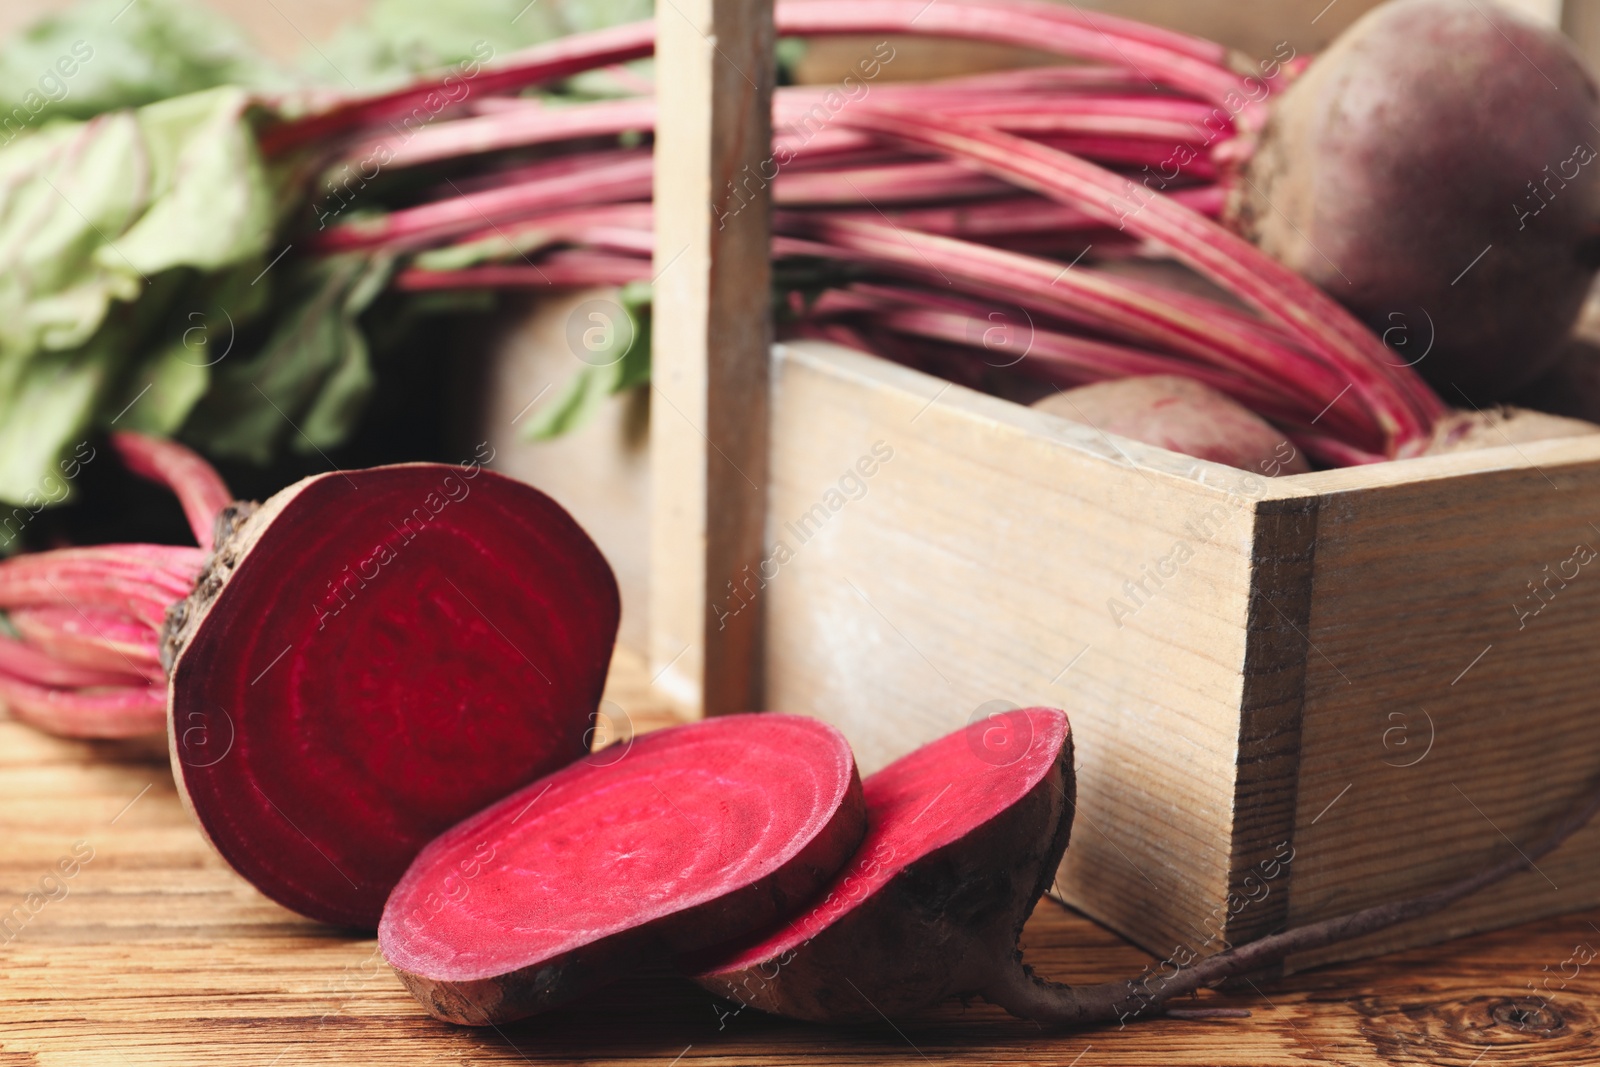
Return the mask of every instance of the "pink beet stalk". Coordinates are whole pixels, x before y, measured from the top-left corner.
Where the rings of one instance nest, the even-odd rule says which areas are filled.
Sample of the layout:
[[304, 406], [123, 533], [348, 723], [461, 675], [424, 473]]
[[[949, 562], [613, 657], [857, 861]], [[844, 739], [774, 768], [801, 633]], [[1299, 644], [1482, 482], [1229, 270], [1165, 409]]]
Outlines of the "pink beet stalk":
[[[1160, 141], [1160, 163], [1176, 144], [1194, 139], [1196, 130], [1216, 113], [1214, 106], [1175, 97], [988, 93], [976, 97], [956, 79], [948, 85], [885, 85], [877, 89], [875, 99], [898, 107], [938, 109], [941, 113], [966, 117], [1017, 133], [1099, 135], [1120, 140]], [[428, 125], [405, 137], [379, 136], [347, 153], [347, 166], [382, 157], [386, 170], [498, 151], [655, 129], [655, 99], [639, 98], [554, 107], [535, 101], [512, 101], [510, 107], [489, 109], [485, 114]], [[786, 126], [801, 131], [792, 150], [797, 155], [816, 148], [812, 142], [821, 134], [826, 145], [843, 139], [862, 146], [867, 139], [827, 128], [815, 110], [831, 91], [808, 88], [781, 88], [774, 99], [776, 144], [786, 141]]]
[[47, 732], [67, 737], [126, 738], [158, 733], [164, 728], [166, 719], [166, 695], [162, 686], [146, 685], [77, 689], [40, 686], [0, 673], [0, 697], [15, 717]]
[[654, 166], [648, 151], [611, 151], [587, 157], [588, 165], [574, 168], [568, 160], [549, 165], [554, 173], [393, 212], [381, 219], [343, 224], [326, 231], [315, 247], [327, 252], [383, 247], [393, 249], [422, 247], [489, 226], [564, 207], [649, 197]]
[[508, 289], [527, 288], [583, 288], [595, 286], [620, 286], [631, 282], [650, 280], [650, 260], [594, 255], [589, 257], [558, 259], [535, 265], [490, 266], [438, 271], [412, 268], [401, 272], [393, 281], [399, 291]]
[[400, 168], [501, 150], [655, 129], [656, 103], [650, 98], [600, 101], [556, 108], [538, 101], [503, 101], [513, 106], [494, 109], [482, 115], [435, 123], [421, 128], [407, 138], [381, 136], [352, 150], [346, 158], [352, 165], [387, 154], [387, 168]]
[[158, 630], [123, 613], [88, 607], [58, 606], [11, 609], [7, 614], [13, 626], [26, 642], [58, 662], [107, 671], [129, 670], [158, 681], [164, 676], [159, 661]]
[[[1243, 79], [1226, 67], [1226, 53], [1220, 46], [1132, 21], [1040, 3], [993, 3], [982, 0], [945, 0], [931, 5], [922, 0], [791, 0], [776, 7], [777, 31], [783, 35], [912, 34], [1009, 44], [1132, 69], [1152, 83], [1180, 89], [1222, 106], [1245, 101]], [[343, 101], [325, 110], [279, 124], [262, 137], [262, 148], [274, 155], [364, 127], [417, 119], [422, 126], [447, 103], [554, 82], [582, 72], [651, 55], [654, 49], [654, 23], [647, 21], [563, 38], [532, 48], [471, 72], [455, 72], [376, 96]]]
[[956, 163], [942, 160], [894, 163], [883, 165], [780, 173], [774, 185], [773, 202], [781, 206], [842, 204], [851, 205], [882, 203], [894, 204], [938, 202], [1004, 194], [1011, 190], [1006, 183]]
[[146, 544], [113, 544], [25, 554], [0, 562], [0, 605], [18, 638], [0, 636], [0, 698], [14, 716], [58, 735], [82, 737], [128, 737], [159, 731], [165, 720], [165, 676], [159, 664], [159, 639], [169, 606], [188, 597], [200, 575], [218, 515], [232, 498], [221, 478], [202, 458], [180, 445], [125, 432], [114, 434], [112, 442], [131, 472], [169, 487], [180, 500], [193, 532], [204, 548]]
[[[989, 292], [1002, 301], [1044, 310], [1096, 330], [1113, 332], [1119, 336], [1275, 384], [1280, 394], [1298, 395], [1313, 414], [1346, 385], [1334, 369], [1274, 339], [1270, 332], [1244, 330], [1240, 321], [1230, 317], [1197, 315], [1190, 309], [1103, 274], [980, 245], [902, 230], [887, 224], [862, 221], [780, 219], [786, 233], [793, 226], [828, 243], [898, 267], [918, 277], [948, 284], [951, 278], [960, 278], [967, 293]], [[1382, 441], [1382, 425], [1372, 413], [1351, 404], [1351, 412], [1362, 415], [1376, 444]]]
[[1240, 238], [1162, 195], [1078, 158], [1022, 138], [970, 124], [900, 112], [862, 108], [840, 115], [841, 121], [971, 161], [986, 170], [1046, 196], [1077, 206], [1107, 223], [1157, 241], [1192, 268], [1230, 291], [1285, 328], [1347, 378], [1346, 384], [1379, 420], [1386, 438], [1385, 451], [1391, 456], [1422, 442], [1444, 407], [1415, 374], [1386, 360], [1381, 342], [1321, 291]]
[[213, 528], [218, 514], [233, 500], [227, 487], [215, 470], [193, 451], [173, 441], [129, 432], [114, 432], [110, 441], [131, 473], [168, 487], [178, 497], [200, 548], [209, 551], [212, 546]]
[[1024, 11], [1031, 15], [1089, 29], [1106, 37], [1149, 45], [1171, 53], [1181, 54], [1213, 66], [1225, 67], [1229, 64], [1227, 50], [1215, 42], [1133, 19], [1083, 9], [1078, 4], [1063, 5], [1043, 0], [972, 0], [971, 6], [992, 8], [1004, 11]]
[[1046, 3], [993, 3], [969, 0], [928, 4], [923, 0], [798, 0], [777, 5], [778, 33], [804, 37], [849, 34], [911, 34], [998, 43], [1053, 52], [1062, 56], [1130, 67], [1153, 83], [1180, 89], [1220, 105], [1242, 99], [1243, 79], [1226, 67], [1226, 53], [1220, 46], [1124, 19]]
[[[1256, 386], [1232, 391], [1242, 400], [1259, 403], [1265, 395], [1279, 398], [1264, 413], [1304, 425], [1321, 415], [1329, 429], [1348, 433], [1378, 449], [1383, 439], [1379, 424], [1349, 405], [1323, 411], [1344, 386], [1336, 371], [1295, 346], [1287, 333], [1270, 324], [1209, 301], [1084, 269], [1064, 270], [1061, 264], [903, 228], [868, 208], [848, 220], [835, 213], [819, 216], [786, 216], [779, 229], [816, 234], [825, 242], [814, 251], [775, 246], [775, 254], [810, 254], [835, 259], [856, 257], [961, 286], [966, 292], [1059, 315], [1094, 330], [1120, 336], [1193, 363], [1197, 359]], [[566, 286], [620, 283], [649, 277], [645, 262], [602, 256], [582, 260], [569, 251], [533, 264], [515, 263], [450, 271], [406, 270], [395, 281], [400, 289]], [[550, 213], [476, 232], [468, 241], [512, 242], [520, 249], [561, 241], [618, 245], [641, 256], [648, 254], [649, 205], [638, 204]], [[825, 189], [876, 202], [848, 171], [804, 176], [806, 182], [826, 181]]]
[[[1180, 375], [1214, 388], [1285, 427], [1294, 441], [1320, 460], [1342, 466], [1375, 461], [1381, 457], [1350, 447], [1309, 425], [1318, 414], [1284, 401], [1281, 392], [1264, 383], [1167, 354], [1084, 339], [1027, 322], [1008, 324], [1017, 327], [1015, 351], [985, 352], [981, 360], [990, 366], [1012, 366], [1020, 373], [1064, 387], [1133, 376]], [[935, 292], [862, 283], [845, 290], [830, 290], [811, 306], [812, 315], [823, 318], [837, 314], [861, 314], [876, 328], [982, 350], [993, 321], [988, 315], [993, 307]]]
[[163, 623], [167, 607], [175, 599], [164, 585], [158, 586], [137, 576], [107, 568], [58, 563], [50, 558], [48, 552], [15, 557], [0, 564], [0, 609], [52, 606], [84, 607], [121, 612], [152, 628], [159, 628]]
[[[1272, 413], [1280, 399], [1250, 381], [1170, 355], [1078, 337], [1033, 326], [1023, 328], [1015, 357], [1002, 352], [991, 355], [990, 365], [1012, 366], [1056, 384], [1070, 386], [1131, 376], [1182, 374], [1235, 396], [1259, 410]], [[909, 290], [894, 291], [883, 287], [858, 286], [850, 290], [832, 290], [820, 297], [812, 309], [818, 317], [843, 313], [866, 313], [874, 326], [958, 345], [982, 346], [981, 337], [995, 325], [980, 306], [944, 308], [937, 299]], [[1282, 408], [1277, 415], [1292, 419], [1296, 412]]]
[[[1028, 366], [1029, 359], [1043, 350], [1054, 350], [1042, 360], [1049, 365], [1041, 375], [1045, 380], [1072, 385], [1131, 376], [1184, 374], [1224, 392], [1237, 395], [1243, 403], [1273, 412], [1275, 417], [1293, 419], [1296, 409], [1284, 405], [1281, 394], [1251, 379], [1165, 353], [1128, 345], [1112, 344], [1050, 330], [1029, 322], [1009, 324], [1018, 328], [1020, 351], [1010, 358], [999, 352], [988, 361], [997, 366], [1018, 359], [1014, 366], [1026, 373], [1040, 370]], [[815, 314], [823, 315], [846, 311], [874, 311], [873, 324], [961, 344], [983, 346], [984, 329], [995, 326], [992, 304], [928, 289], [865, 282], [826, 292], [812, 305]], [[1070, 377], [1061, 375], [1070, 366]]]
[[508, 256], [518, 253], [525, 255], [562, 243], [617, 250], [648, 257], [653, 252], [652, 211], [650, 202], [628, 202], [539, 213], [515, 222], [496, 223], [459, 236], [446, 247], [461, 250], [476, 246], [493, 255]]
[[144, 675], [126, 667], [122, 670], [108, 670], [82, 666], [54, 658], [45, 651], [21, 640], [0, 636], [0, 674], [39, 686], [66, 688], [142, 685], [147, 681]]
[[519, 53], [502, 65], [487, 69], [480, 68], [469, 78], [455, 72], [379, 95], [343, 101], [331, 108], [280, 124], [268, 130], [261, 140], [262, 150], [271, 155], [296, 149], [363, 127], [392, 121], [399, 128], [413, 128], [416, 119], [424, 126], [439, 109], [438, 101], [461, 101], [472, 95], [486, 95], [554, 81], [597, 68], [650, 56], [654, 50], [654, 24], [650, 20], [557, 39]]
[[[1023, 234], [1069, 234], [1083, 231], [1112, 232], [1099, 219], [1076, 207], [1027, 195], [964, 204], [885, 211], [881, 214], [872, 208], [833, 213], [834, 218], [851, 218], [869, 221], [886, 219], [895, 225], [925, 233], [976, 240]], [[1181, 204], [1207, 217], [1215, 217], [1221, 212], [1224, 195], [1218, 186], [1206, 185], [1177, 191], [1170, 195]]]
[[[1279, 75], [1245, 77], [1219, 45], [1123, 19], [1036, 0], [789, 0], [776, 8], [780, 34], [911, 34], [1021, 45], [1091, 62], [1093, 66], [1005, 72], [930, 84], [871, 83], [865, 97], [812, 87], [781, 89], [774, 100], [776, 173], [761, 175], [777, 204], [812, 208], [781, 223], [774, 254], [809, 256], [950, 286], [970, 297], [1016, 304], [1093, 335], [1088, 343], [1046, 326], [1039, 362], [1061, 368], [1095, 350], [1118, 367], [1117, 344], [1187, 365], [1192, 377], [1232, 381], [1234, 395], [1300, 433], [1330, 462], [1402, 455], [1418, 450], [1444, 406], [1408, 368], [1394, 366], [1381, 342], [1321, 292], [1211, 221], [1222, 207], [1212, 150], [1255, 125]], [[610, 285], [644, 277], [645, 225], [634, 217], [610, 226], [563, 214], [649, 196], [652, 165], [644, 149], [570, 155], [454, 181], [437, 201], [334, 227], [316, 240], [323, 251], [383, 248], [400, 252], [453, 243], [467, 260], [523, 259], [443, 270], [414, 265], [395, 276], [398, 289]], [[657, 104], [648, 96], [564, 107], [492, 96], [651, 53], [653, 26], [643, 23], [556, 41], [452, 76], [470, 91], [451, 95], [448, 80], [431, 80], [376, 97], [348, 101], [270, 130], [263, 142], [270, 153], [316, 142], [356, 161], [381, 151], [391, 167], [653, 129]], [[1214, 302], [955, 238], [972, 237], [1055, 252], [1064, 233], [1103, 247], [1153, 241], [1257, 310], [1264, 322]], [[888, 333], [928, 335], [953, 328], [955, 313], [900, 308]], [[416, 108], [443, 100], [457, 119], [412, 122]], [[757, 178], [732, 176], [729, 196]], [[1166, 172], [1183, 150], [1191, 153], [1174, 177]], [[1104, 168], [1144, 169], [1142, 181]], [[893, 209], [918, 202], [938, 206], [919, 212]]]

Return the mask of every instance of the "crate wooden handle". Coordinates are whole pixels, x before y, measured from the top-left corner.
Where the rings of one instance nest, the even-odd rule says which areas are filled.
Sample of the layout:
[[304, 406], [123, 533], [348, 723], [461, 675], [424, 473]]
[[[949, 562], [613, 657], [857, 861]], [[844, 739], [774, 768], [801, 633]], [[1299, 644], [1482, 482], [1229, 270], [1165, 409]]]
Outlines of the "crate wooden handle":
[[655, 145], [655, 238], [651, 424], [650, 658], [657, 686], [687, 709], [717, 715], [760, 706], [761, 603], [740, 589], [761, 563], [766, 505], [770, 323], [770, 183], [761, 177], [771, 158], [771, 99], [774, 80], [772, 0], [666, 0], [657, 11], [657, 90], [659, 109]]

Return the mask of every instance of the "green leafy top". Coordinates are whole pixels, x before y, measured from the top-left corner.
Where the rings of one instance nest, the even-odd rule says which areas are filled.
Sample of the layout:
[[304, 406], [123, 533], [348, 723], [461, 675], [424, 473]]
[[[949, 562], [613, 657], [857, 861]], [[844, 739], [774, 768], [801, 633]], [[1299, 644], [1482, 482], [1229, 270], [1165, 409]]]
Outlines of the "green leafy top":
[[[263, 161], [253, 132], [254, 110], [279, 92], [322, 85], [344, 92], [381, 88], [482, 53], [485, 42], [499, 55], [571, 32], [649, 16], [651, 0], [375, 0], [364, 17], [294, 68], [260, 56], [227, 18], [181, 0], [88, 0], [64, 13], [45, 18], [0, 47], [0, 503], [25, 501], [82, 435], [111, 425], [185, 437], [215, 454], [267, 461], [279, 447], [330, 448], [348, 436], [374, 383], [373, 351], [362, 316], [384, 292], [395, 265], [387, 256], [302, 257], [286, 222], [309, 194], [312, 174]], [[534, 430], [553, 433], [586, 417], [598, 399], [646, 374], [648, 318], [631, 298], [624, 313], [632, 340], [611, 364], [589, 366]], [[416, 296], [380, 316], [395, 323], [429, 311], [439, 301]], [[603, 71], [565, 91], [601, 96], [614, 90]], [[383, 210], [377, 195], [363, 210]]]
[[222, 85], [232, 85], [266, 91], [287, 88], [294, 84], [290, 74], [256, 52], [235, 23], [203, 6], [168, 0], [88, 0], [60, 13], [44, 17], [7, 41], [0, 53], [0, 122], [13, 119], [0, 139], [3, 143], [17, 132], [16, 114], [20, 108], [31, 123], [52, 118], [85, 118], [112, 110], [134, 107]]
[[[204, 382], [204, 366], [176, 374], [155, 353], [141, 352], [147, 334], [179, 295], [180, 282], [193, 275], [221, 271], [261, 259], [272, 238], [276, 202], [245, 116], [250, 96], [240, 88], [218, 88], [80, 122], [55, 122], [0, 151], [0, 393], [0, 500], [17, 501], [33, 488], [75, 436], [87, 431], [101, 402], [111, 400], [133, 366], [142, 363], [166, 384], [150, 405], [171, 411], [162, 431], [176, 430], [188, 405], [170, 403], [169, 391], [196, 397]], [[182, 347], [175, 334], [163, 348]]]
[[382, 0], [374, 0], [361, 18], [303, 60], [304, 69], [313, 79], [346, 87], [377, 88], [401, 83], [420, 73], [437, 70], [473, 56], [475, 47], [486, 42], [500, 55], [569, 34], [651, 17], [652, 0]]

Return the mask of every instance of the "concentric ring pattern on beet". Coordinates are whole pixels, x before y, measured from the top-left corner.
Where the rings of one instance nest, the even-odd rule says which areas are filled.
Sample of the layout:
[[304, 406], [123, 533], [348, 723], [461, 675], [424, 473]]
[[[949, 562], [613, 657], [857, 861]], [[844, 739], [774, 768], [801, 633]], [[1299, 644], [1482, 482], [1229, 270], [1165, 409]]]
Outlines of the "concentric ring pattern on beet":
[[170, 743], [182, 792], [208, 838], [230, 865], [272, 899], [314, 919], [374, 928], [390, 890], [422, 846], [457, 821], [586, 752], [586, 736], [603, 687], [620, 613], [616, 582], [600, 551], [564, 510], [536, 489], [475, 467], [410, 464], [312, 477], [277, 494], [231, 530], [176, 619], [170, 691]]
[[390, 897], [378, 935], [383, 953], [410, 990], [435, 1016], [465, 1024], [497, 1023], [542, 1011], [643, 966], [681, 965], [779, 922], [807, 903], [854, 852], [865, 831], [864, 805], [853, 756], [841, 733], [816, 719], [766, 712], [729, 716], [646, 734], [619, 756], [606, 749], [535, 783], [447, 832], [422, 852]]

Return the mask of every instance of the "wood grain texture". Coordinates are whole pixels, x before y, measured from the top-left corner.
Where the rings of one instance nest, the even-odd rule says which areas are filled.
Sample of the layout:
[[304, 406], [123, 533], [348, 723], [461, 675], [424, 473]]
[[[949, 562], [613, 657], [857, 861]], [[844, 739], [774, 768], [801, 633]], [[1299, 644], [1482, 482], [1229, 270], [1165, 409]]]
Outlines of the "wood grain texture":
[[[1303, 975], [1201, 1002], [1251, 1009], [1252, 1018], [1205, 1022], [1170, 1020], [1077, 1032], [1047, 1033], [982, 1004], [948, 1004], [919, 1018], [853, 1029], [817, 1028], [732, 1009], [687, 982], [640, 977], [600, 992], [568, 1011], [494, 1031], [458, 1029], [426, 1017], [375, 953], [375, 943], [295, 916], [257, 894], [210, 853], [178, 803], [162, 754], [148, 748], [54, 740], [17, 723], [0, 722], [0, 916], [38, 892], [55, 896], [0, 940], [0, 1067], [279, 1067], [320, 1064], [421, 1067], [502, 1064], [842, 1065], [868, 1063], [1023, 1063], [1058, 1067], [1342, 1064], [1538, 1065], [1594, 1063], [1600, 1056], [1600, 964], [1566, 963], [1600, 947], [1600, 910]], [[1062, 981], [1097, 981], [1137, 974], [1152, 958], [1084, 919], [1046, 900], [1024, 932], [1026, 956], [1042, 973]], [[642, 659], [621, 653], [606, 697], [641, 730], [674, 720], [651, 689]], [[94, 851], [71, 878], [40, 885], [80, 840]]]
[[[771, 543], [783, 553], [764, 589], [770, 628], [767, 668], [774, 705], [821, 716], [845, 730], [868, 771], [1004, 701], [1066, 707], [1079, 745], [1079, 829], [1054, 891], [1156, 953], [1208, 952], [1291, 922], [1298, 925], [1444, 884], [1528, 841], [1600, 771], [1600, 735], [1591, 726], [1592, 652], [1600, 636], [1600, 532], [1588, 503], [1600, 497], [1600, 441], [1568, 440], [1270, 480], [1122, 440], [830, 345], [780, 345], [775, 396]], [[1534, 871], [1430, 920], [1288, 962], [1292, 968], [1600, 904], [1600, 826], [1591, 827]], [[879, 445], [894, 452], [869, 478], [851, 473]], [[1593, 555], [1589, 571], [1571, 561], [1577, 544]], [[1520, 620], [1517, 601], [1541, 610]]]
[[[1514, 842], [1526, 842], [1600, 773], [1600, 732], [1594, 728], [1594, 650], [1600, 639], [1600, 557], [1571, 563], [1577, 545], [1599, 551], [1600, 447], [1595, 441], [1544, 442], [1476, 454], [1477, 471], [1433, 460], [1305, 477], [1303, 485], [1320, 491], [1303, 721], [1291, 919], [1297, 923], [1443, 883], [1506, 854]], [[1407, 930], [1313, 956], [1323, 960], [1600, 903], [1600, 825], [1590, 826], [1532, 871]]]
[[[775, 375], [771, 552], [787, 555], [767, 586], [769, 695], [772, 706], [818, 715], [845, 731], [867, 771], [967, 722], [994, 701], [1064, 707], [1072, 717], [1078, 765], [1078, 827], [1056, 888], [1068, 900], [1158, 952], [1211, 941], [1235, 866], [1232, 820], [1250, 614], [1254, 522], [1248, 494], [1260, 495], [1262, 479], [1136, 444], [831, 345], [782, 345]], [[869, 477], [856, 474], [875, 449], [893, 451]]]
[[768, 348], [770, 340], [770, 194], [771, 96], [774, 78], [772, 0], [675, 0], [662, 9], [657, 24], [658, 124], [655, 137], [655, 276], [652, 360], [650, 653], [664, 689], [690, 708], [713, 714], [746, 711], [760, 705], [759, 649], [760, 613], [752, 610], [730, 618], [713, 609], [761, 558], [768, 444]]
[[[869, 769], [966, 720], [991, 700], [1062, 705], [1073, 715], [1083, 749], [1080, 834], [1056, 890], [1154, 951], [1206, 950], [1292, 922], [1306, 922], [1446, 881], [1533, 833], [1600, 765], [1600, 746], [1588, 726], [1590, 650], [1600, 636], [1600, 586], [1586, 565], [1521, 631], [1512, 604], [1580, 541], [1600, 547], [1586, 503], [1600, 494], [1600, 443], [1574, 439], [1270, 480], [1251, 517], [1242, 475], [1090, 431], [878, 361], [819, 346], [781, 346], [775, 393], [775, 470], [763, 580], [724, 608], [769, 610], [772, 703], [841, 724]], [[1296, 961], [1291, 967], [1477, 930], [1600, 901], [1600, 837], [1591, 829], [1541, 869], [1429, 922]], [[1120, 628], [1106, 606], [1123, 588], [1183, 539], [1197, 554]], [[597, 485], [614, 455], [574, 454], [566, 481]], [[1183, 529], [1221, 498], [1226, 516], [1206, 543]], [[879, 440], [896, 452], [864, 477], [857, 466]], [[1416, 768], [1409, 764], [1437, 733], [1437, 745]]]
[[1221, 908], [1229, 941], [1251, 940], [1282, 928], [1287, 922], [1294, 864], [1283, 862], [1294, 848], [1306, 663], [1311, 651], [1305, 635], [1312, 608], [1312, 573], [1317, 534], [1315, 499], [1289, 498], [1262, 502], [1257, 506], [1247, 650], [1240, 707], [1239, 745], [1231, 832], [1233, 864], [1229, 877], [1230, 895]]

